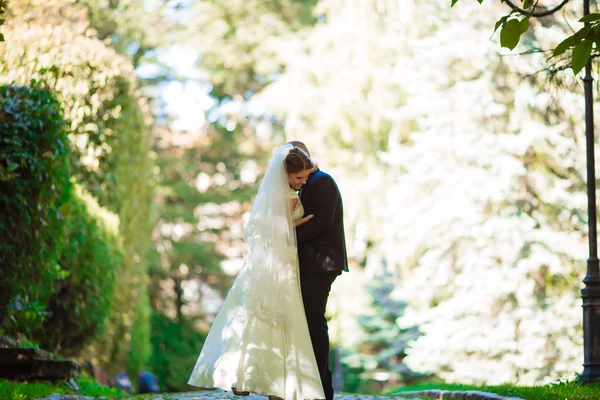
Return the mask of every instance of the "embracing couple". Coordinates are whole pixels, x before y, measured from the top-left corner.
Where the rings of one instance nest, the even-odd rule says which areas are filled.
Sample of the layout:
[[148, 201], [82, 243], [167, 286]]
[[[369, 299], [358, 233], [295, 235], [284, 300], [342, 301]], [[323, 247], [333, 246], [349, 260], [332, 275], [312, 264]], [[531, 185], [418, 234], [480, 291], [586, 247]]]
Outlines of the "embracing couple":
[[236, 395], [258, 394], [284, 400], [333, 399], [332, 377], [329, 367], [329, 341], [327, 320], [325, 316], [326, 305], [332, 283], [342, 271], [348, 271], [343, 222], [343, 211], [341, 195], [333, 178], [320, 170], [311, 159], [308, 149], [302, 142], [292, 141], [274, 151], [254, 201], [244, 234], [244, 239], [248, 246], [243, 265], [214, 321], [188, 383], [198, 387], [232, 389]]

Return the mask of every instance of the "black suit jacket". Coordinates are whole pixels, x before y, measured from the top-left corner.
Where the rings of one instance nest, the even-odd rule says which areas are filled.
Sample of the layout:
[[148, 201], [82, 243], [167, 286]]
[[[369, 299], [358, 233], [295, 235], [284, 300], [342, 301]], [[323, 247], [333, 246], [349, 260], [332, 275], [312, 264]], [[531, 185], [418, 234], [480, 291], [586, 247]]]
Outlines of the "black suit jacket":
[[303, 272], [348, 271], [347, 256], [343, 220], [343, 207], [341, 195], [336, 183], [331, 176], [318, 170], [309, 176], [307, 182], [303, 187], [300, 193], [300, 198], [305, 210], [305, 215], [315, 215], [312, 219], [296, 228], [300, 268]]

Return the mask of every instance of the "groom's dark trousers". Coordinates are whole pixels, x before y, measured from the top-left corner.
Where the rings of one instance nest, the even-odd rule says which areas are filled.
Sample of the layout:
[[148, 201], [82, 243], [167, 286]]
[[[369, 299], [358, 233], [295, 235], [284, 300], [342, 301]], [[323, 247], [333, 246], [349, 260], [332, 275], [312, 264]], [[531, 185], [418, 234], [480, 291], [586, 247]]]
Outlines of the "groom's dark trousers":
[[300, 197], [305, 210], [305, 215], [313, 214], [314, 218], [296, 228], [297, 236], [302, 294], [306, 316], [314, 351], [326, 399], [333, 400], [333, 391], [331, 373], [329, 366], [329, 341], [327, 320], [325, 316], [327, 302], [332, 283], [342, 271], [348, 271], [343, 220], [343, 207], [340, 192], [333, 178], [324, 172], [318, 170], [311, 174], [300, 193]]
[[311, 339], [326, 399], [329, 400], [333, 399], [332, 373], [329, 367], [329, 341], [327, 320], [325, 314], [327, 301], [332, 283], [340, 273], [335, 271], [318, 273], [301, 273], [301, 281], [302, 295]]

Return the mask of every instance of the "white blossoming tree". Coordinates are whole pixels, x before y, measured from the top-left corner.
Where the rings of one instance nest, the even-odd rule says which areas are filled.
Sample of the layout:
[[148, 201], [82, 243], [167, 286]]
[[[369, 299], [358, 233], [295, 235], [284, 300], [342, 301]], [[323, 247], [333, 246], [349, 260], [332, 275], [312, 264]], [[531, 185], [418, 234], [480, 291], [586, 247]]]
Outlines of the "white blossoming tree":
[[[323, 19], [303, 41], [290, 48], [288, 69], [259, 99], [284, 120], [288, 136], [304, 138], [315, 154], [332, 155], [320, 163], [337, 178], [346, 202], [349, 251], [359, 264], [370, 255], [381, 255], [393, 269], [398, 290], [409, 304], [399, 322], [403, 326], [419, 326], [422, 334], [410, 347], [405, 361], [413, 370], [435, 373], [448, 381], [500, 383], [530, 383], [571, 376], [581, 370], [582, 346], [580, 288], [584, 273], [587, 240], [583, 172], [585, 168], [581, 93], [571, 82], [558, 81], [566, 88], [547, 90], [556, 87], [542, 72], [546, 56], [502, 57], [497, 40], [486, 35], [503, 6], [487, 2], [481, 6], [462, 4], [459, 10], [435, 1], [413, 2], [372, 1], [343, 3], [332, 0], [320, 2]], [[561, 21], [551, 24], [538, 24], [524, 36], [518, 49], [549, 48], [566, 34]]]

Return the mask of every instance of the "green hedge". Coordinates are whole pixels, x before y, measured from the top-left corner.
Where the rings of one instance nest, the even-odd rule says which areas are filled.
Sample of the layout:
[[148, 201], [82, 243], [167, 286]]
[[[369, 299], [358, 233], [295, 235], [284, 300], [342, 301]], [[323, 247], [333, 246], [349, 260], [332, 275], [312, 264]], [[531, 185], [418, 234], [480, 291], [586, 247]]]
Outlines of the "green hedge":
[[34, 337], [45, 348], [60, 352], [64, 355], [77, 354], [87, 343], [103, 334], [112, 308], [116, 282], [115, 278], [123, 263], [123, 251], [118, 229], [119, 221], [116, 215], [99, 206], [96, 199], [74, 184], [70, 203], [65, 211], [66, 229], [65, 246], [59, 261], [68, 274], [64, 278], [57, 281], [48, 307], [49, 315], [44, 321], [42, 329], [36, 332]]
[[98, 199], [98, 203], [119, 216], [124, 257], [123, 266], [118, 272], [113, 307], [108, 328], [100, 341], [85, 350], [84, 356], [96, 359], [111, 373], [120, 371], [131, 357], [130, 369], [142, 366], [149, 356], [150, 308], [147, 293], [147, 260], [149, 249], [153, 246], [152, 233], [154, 226], [154, 163], [151, 157], [152, 140], [147, 118], [148, 113], [137, 88], [135, 73], [131, 63], [99, 40], [83, 35], [68, 25], [44, 25], [44, 21], [21, 24], [11, 19], [6, 31], [7, 42], [0, 48], [0, 83], [16, 83], [25, 84], [32, 79], [44, 80], [57, 94], [63, 106], [72, 145], [70, 163], [74, 176], [84, 189]]
[[112, 310], [117, 272], [122, 268], [124, 257], [118, 217], [100, 206], [94, 198], [70, 182], [68, 163], [69, 146], [60, 105], [54, 95], [40, 84], [34, 82], [33, 88], [17, 86], [0, 86], [0, 206], [3, 211], [0, 221], [0, 319], [3, 332], [15, 336], [28, 336], [50, 350], [59, 350], [64, 354], [76, 354], [88, 342], [103, 333]]
[[67, 163], [69, 145], [67, 139], [60, 104], [50, 91], [35, 84], [33, 88], [14, 86], [1, 86], [0, 91], [0, 206], [2, 210], [0, 221], [0, 320], [0, 331], [10, 335], [29, 334], [43, 322], [47, 302], [51, 294], [52, 282], [65, 274], [58, 261], [64, 244], [64, 219], [61, 212], [68, 200], [70, 182]]
[[[7, 4], [7, 0], [0, 0], [0, 28], [4, 23], [5, 21], [3, 17], [4, 17], [5, 12]], [[0, 32], [0, 42], [3, 42], [4, 40], [4, 36], [2, 32]]]

